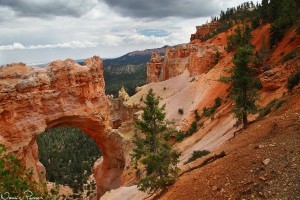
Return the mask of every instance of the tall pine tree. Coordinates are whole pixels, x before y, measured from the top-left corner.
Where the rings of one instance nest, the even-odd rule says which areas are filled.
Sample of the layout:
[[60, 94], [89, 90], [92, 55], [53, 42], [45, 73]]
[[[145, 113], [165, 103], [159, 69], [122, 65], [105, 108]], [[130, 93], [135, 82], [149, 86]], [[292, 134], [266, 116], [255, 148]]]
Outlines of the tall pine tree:
[[175, 182], [179, 169], [177, 165], [180, 154], [177, 151], [173, 150], [169, 142], [169, 137], [172, 130], [168, 126], [168, 124], [165, 120], [164, 106], [159, 107], [159, 97], [156, 97], [152, 89], [150, 89], [147, 95], [145, 103], [146, 107], [143, 109], [142, 120], [136, 122], [136, 129], [144, 135], [140, 138], [136, 133], [136, 137], [134, 141], [135, 146], [131, 155], [137, 170], [142, 174], [141, 170], [146, 171], [146, 176], [139, 180], [138, 187], [141, 191], [154, 192], [160, 189], [164, 189]]
[[261, 84], [258, 78], [254, 77], [255, 69], [250, 67], [249, 65], [252, 61], [253, 55], [253, 49], [249, 44], [244, 46], [240, 46], [235, 54], [233, 59], [234, 67], [227, 71], [232, 75], [229, 77], [221, 77], [221, 82], [232, 83], [229, 89], [230, 93], [230, 98], [234, 99], [235, 105], [233, 110], [239, 122], [243, 123], [244, 127], [246, 127], [248, 123], [248, 114], [257, 112], [257, 107], [255, 103], [257, 99], [257, 91], [261, 88]]

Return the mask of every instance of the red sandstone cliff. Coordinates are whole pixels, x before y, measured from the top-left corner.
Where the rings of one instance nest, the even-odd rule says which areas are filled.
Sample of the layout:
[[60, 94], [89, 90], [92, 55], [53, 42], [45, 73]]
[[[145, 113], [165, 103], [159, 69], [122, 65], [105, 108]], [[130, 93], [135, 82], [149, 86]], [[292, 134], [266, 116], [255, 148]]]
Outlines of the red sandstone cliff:
[[191, 41], [196, 40], [196, 39], [201, 40], [205, 35], [210, 34], [216, 30], [219, 26], [219, 22], [217, 21], [211, 21], [213, 22], [207, 23], [205, 24], [200, 26], [196, 26], [196, 32], [195, 34], [191, 34], [191, 38], [190, 39]]
[[23, 165], [29, 168], [33, 168], [36, 181], [38, 178], [38, 173], [45, 170], [39, 161], [36, 140], [39, 134], [52, 127], [67, 126], [71, 126], [78, 127], [95, 140], [102, 152], [103, 160], [94, 166], [94, 175], [97, 185], [97, 191], [98, 197], [108, 190], [116, 188], [120, 185], [120, 179], [125, 163], [125, 159], [123, 153], [123, 137], [117, 132], [111, 130], [110, 110], [109, 109], [110, 103], [105, 95], [102, 60], [99, 57], [95, 56], [84, 61], [84, 66], [80, 66], [74, 61], [69, 59], [64, 61], [55, 61], [51, 63], [45, 68], [28, 67], [23, 64], [16, 64], [0, 67], [0, 143], [5, 145], [10, 152], [14, 152], [22, 161]]

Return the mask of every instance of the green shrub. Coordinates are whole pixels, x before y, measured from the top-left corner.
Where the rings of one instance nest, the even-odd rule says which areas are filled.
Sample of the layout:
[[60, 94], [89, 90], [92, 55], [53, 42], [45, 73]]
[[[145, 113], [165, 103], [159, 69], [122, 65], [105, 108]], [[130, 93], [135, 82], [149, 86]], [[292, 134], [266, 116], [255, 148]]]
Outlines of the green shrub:
[[260, 25], [260, 21], [259, 17], [255, 17], [257, 18], [254, 18], [251, 22], [252, 29], [257, 29]]
[[291, 38], [290, 37], [289, 44], [293, 42], [296, 38], [295, 36]]
[[217, 50], [215, 54], [215, 64], [217, 64], [222, 57], [221, 56], [220, 52]]
[[274, 106], [274, 109], [277, 110], [280, 108], [285, 101], [284, 100], [280, 100], [276, 102]]
[[300, 69], [297, 70], [297, 71], [288, 78], [287, 87], [290, 91], [295, 87], [293, 86], [295, 86], [299, 83], [300, 79]]
[[199, 151], [194, 151], [192, 155], [185, 163], [186, 164], [191, 162], [206, 155], [210, 154], [210, 152], [206, 150], [203, 150]]
[[221, 103], [221, 98], [217, 97], [215, 100], [215, 106], [216, 108], [220, 107]]
[[209, 109], [205, 107], [204, 106], [202, 115], [207, 117], [208, 116], [210, 115], [210, 109]]
[[184, 114], [184, 112], [183, 108], [179, 108], [178, 111], [179, 114], [182, 115]]
[[[175, 139], [176, 142], [180, 142], [185, 138], [190, 136], [198, 130], [197, 121], [193, 121], [193, 122], [190, 126], [188, 130], [184, 133], [180, 132], [176, 132]], [[200, 125], [203, 126], [203, 124]]]
[[259, 113], [258, 119], [259, 118], [260, 119], [264, 117], [270, 113], [271, 112], [271, 108], [273, 107], [270, 106], [268, 106], [262, 109], [261, 110]]
[[298, 35], [299, 33], [300, 35], [300, 23], [299, 23], [296, 30]]
[[188, 82], [192, 82], [195, 81], [195, 77], [194, 77]]
[[199, 114], [197, 108], [194, 112], [195, 119], [197, 122], [201, 120], [201, 116]]
[[195, 121], [194, 120], [190, 127], [186, 133], [187, 136], [189, 136], [196, 132], [197, 130], [197, 122]]
[[51, 193], [48, 192], [47, 187], [45, 182], [38, 183], [34, 181], [32, 182], [29, 180], [33, 180], [33, 174], [32, 170], [27, 170], [21, 165], [20, 161], [16, 158], [14, 154], [7, 153], [4, 145], [0, 144], [0, 193], [2, 194], [9, 193], [10, 197], [17, 197], [23, 199], [29, 191], [32, 193], [33, 197], [45, 199], [54, 199], [58, 198], [58, 185], [55, 190], [51, 190]]
[[215, 100], [215, 102], [214, 106], [213, 106], [210, 108], [208, 108], [204, 107], [203, 110], [203, 114], [201, 115], [208, 117], [213, 115], [217, 108], [221, 106], [221, 100], [222, 102], [221, 98], [217, 97]]
[[176, 132], [175, 139], [176, 142], [180, 142], [185, 138], [185, 134], [181, 132]]
[[287, 61], [292, 59], [296, 57], [296, 56], [300, 54], [300, 49], [298, 48], [289, 53], [284, 56], [281, 60], [283, 62], [287, 62]]
[[[214, 113], [217, 108], [221, 106], [221, 98], [217, 97], [215, 100], [215, 105], [210, 108], [203, 107], [203, 114], [200, 116], [197, 109], [194, 112], [195, 121], [193, 121], [188, 130], [184, 133], [180, 132], [176, 133], [175, 137], [175, 141], [178, 142], [182, 141], [185, 137], [189, 137], [190, 136], [194, 133], [197, 132], [198, 128], [200, 128], [204, 126], [203, 122], [198, 125], [197, 121], [198, 122], [201, 120], [202, 116], [210, 116]], [[178, 111], [179, 113], [179, 110]]]
[[264, 117], [269, 114], [272, 110], [273, 108], [273, 112], [274, 111], [280, 108], [285, 101], [286, 100], [277, 100], [276, 98], [274, 99], [268, 103], [265, 107], [260, 109], [259, 114], [257, 118], [258, 119], [260, 119]]

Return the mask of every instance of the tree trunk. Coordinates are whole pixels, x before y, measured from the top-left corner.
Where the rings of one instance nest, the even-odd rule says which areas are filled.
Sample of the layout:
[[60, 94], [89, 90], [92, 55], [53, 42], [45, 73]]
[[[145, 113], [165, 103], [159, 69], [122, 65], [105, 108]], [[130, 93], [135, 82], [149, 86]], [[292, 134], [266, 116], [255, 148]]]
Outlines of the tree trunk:
[[244, 111], [243, 116], [243, 124], [244, 128], [246, 128], [248, 123], [247, 115]]
[[247, 115], [247, 110], [246, 103], [248, 98], [247, 97], [247, 89], [244, 90], [243, 99], [244, 97], [243, 101], [244, 99], [243, 112], [242, 110], [243, 115], [242, 118], [244, 129], [246, 128], [248, 122]]

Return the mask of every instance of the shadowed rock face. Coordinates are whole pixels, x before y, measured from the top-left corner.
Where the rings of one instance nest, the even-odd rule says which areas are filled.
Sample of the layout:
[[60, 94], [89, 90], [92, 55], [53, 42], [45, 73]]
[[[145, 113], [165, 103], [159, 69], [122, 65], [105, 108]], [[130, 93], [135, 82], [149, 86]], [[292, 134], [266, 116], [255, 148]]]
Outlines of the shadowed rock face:
[[97, 185], [97, 194], [98, 198], [107, 190], [119, 187], [120, 183], [120, 178], [125, 164], [122, 147], [123, 143], [123, 138], [119, 135], [117, 131], [112, 131], [109, 107], [109, 101], [105, 95], [102, 60], [99, 57], [95, 56], [85, 61], [84, 66], [80, 66], [74, 61], [69, 59], [64, 61], [55, 61], [51, 63], [45, 68], [26, 67], [23, 63], [0, 67], [0, 143], [5, 145], [9, 151], [14, 152], [21, 160], [23, 165], [29, 168], [33, 168], [35, 179], [38, 180], [38, 173], [45, 170], [38, 158], [38, 151], [36, 140], [39, 134], [50, 128], [64, 126], [69, 126], [78, 127], [95, 140], [102, 152], [104, 160], [95, 164], [94, 173]]

